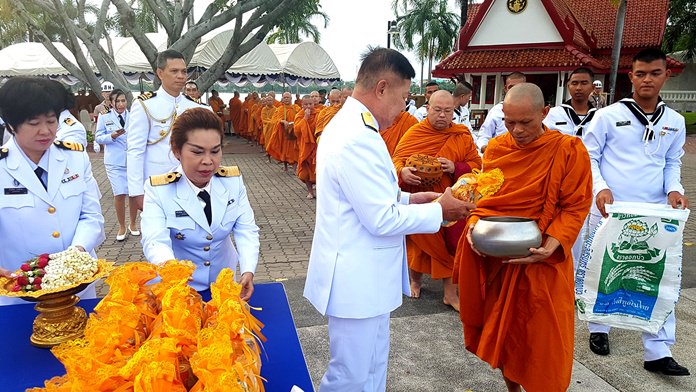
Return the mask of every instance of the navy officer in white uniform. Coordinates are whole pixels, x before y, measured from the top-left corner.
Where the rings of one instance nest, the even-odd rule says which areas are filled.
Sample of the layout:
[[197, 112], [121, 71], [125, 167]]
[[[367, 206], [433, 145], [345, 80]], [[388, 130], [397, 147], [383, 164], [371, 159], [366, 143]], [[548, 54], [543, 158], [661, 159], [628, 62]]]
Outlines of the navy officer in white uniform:
[[[223, 131], [221, 118], [206, 108], [194, 108], [187, 111], [177, 118], [171, 129], [171, 148], [180, 165], [172, 172], [150, 177], [145, 187], [144, 207], [141, 223], [143, 249], [147, 260], [155, 264], [161, 264], [172, 259], [184, 259], [193, 261], [196, 265], [191, 286], [198, 291], [207, 290], [222, 269], [228, 267], [234, 270], [239, 263], [242, 289], [241, 297], [248, 301], [253, 291], [253, 279], [259, 255], [259, 232], [239, 169], [235, 166], [221, 167]], [[230, 239], [230, 233], [234, 238], [237, 250]]]
[[331, 356], [327, 371], [322, 378], [319, 391], [384, 391], [386, 387], [387, 362], [389, 351], [389, 314], [401, 305], [403, 295], [411, 295], [405, 251], [405, 234], [433, 233], [439, 230], [443, 219], [452, 221], [464, 218], [474, 206], [455, 199], [448, 188], [438, 203], [431, 203], [439, 194], [431, 192], [409, 194], [399, 190], [396, 171], [378, 130], [388, 128], [402, 110], [415, 71], [403, 55], [392, 49], [377, 48], [369, 51], [364, 57], [358, 73], [354, 91], [324, 131], [317, 155], [317, 194], [316, 223], [304, 294], [320, 313], [328, 316], [328, 322]]
[[[605, 205], [620, 201], [670, 204], [674, 208], [688, 208], [689, 203], [681, 183], [681, 158], [684, 154], [684, 148], [686, 131], [684, 117], [666, 105], [659, 97], [660, 90], [670, 75], [665, 54], [658, 49], [645, 49], [634, 56], [629, 76], [634, 90], [632, 96], [597, 111], [584, 139], [591, 161], [595, 202], [590, 212], [590, 228], [594, 228], [602, 216], [607, 217]], [[656, 335], [643, 332], [642, 337], [644, 349], [644, 368], [649, 371], [674, 376], [690, 375], [688, 369], [673, 360], [670, 348], [675, 342], [676, 319], [673, 312]], [[589, 322], [590, 338], [590, 350], [599, 355], [608, 355], [610, 351], [608, 335], [610, 327]]]
[[[46, 88], [45, 80], [33, 78], [17, 77], [9, 80], [0, 90], [0, 112], [13, 136], [0, 150], [0, 187], [3, 193], [0, 197], [0, 237], [4, 246], [0, 246], [0, 273], [6, 276], [19, 268], [21, 264], [43, 253], [55, 253], [74, 246], [91, 253], [95, 257], [94, 250], [104, 241], [103, 218], [98, 197], [97, 183], [92, 175], [90, 161], [81, 144], [55, 140], [59, 114], [63, 107], [62, 99]], [[0, 297], [0, 305], [17, 303], [23, 300]], [[94, 286], [90, 286], [83, 293], [83, 297], [95, 297]]]
[[[111, 90], [108, 96], [110, 103], [108, 108], [104, 108], [97, 121], [95, 136], [96, 143], [104, 145], [104, 164], [114, 197], [114, 206], [119, 226], [119, 230], [116, 236], [116, 241], [123, 241], [126, 237], [126, 227], [125, 216], [126, 200], [128, 196], [128, 185], [126, 164], [127, 140], [126, 128], [129, 120], [129, 112], [127, 108], [127, 99], [125, 94], [121, 89]], [[136, 224], [138, 209], [134, 202], [129, 202], [129, 213], [130, 223], [128, 229], [131, 235], [136, 236], [140, 235]]]
[[[490, 109], [487, 114], [484, 121], [479, 128], [476, 141], [476, 145], [482, 153], [484, 153], [490, 139], [499, 136], [508, 132], [504, 122], [503, 106], [503, 102], [501, 101]], [[506, 93], [513, 87], [518, 84], [526, 82], [526, 76], [520, 72], [513, 72], [505, 78], [504, 92]]]
[[155, 92], [148, 92], [140, 96], [132, 104], [130, 115], [130, 120], [126, 129], [128, 136], [127, 167], [129, 197], [140, 210], [143, 205], [144, 183], [149, 176], [165, 173], [171, 171], [179, 164], [170, 150], [170, 128], [175, 118], [188, 108], [203, 107], [190, 98], [181, 93], [187, 79], [187, 68], [182, 54], [173, 50], [166, 50], [159, 53], [157, 59], [157, 75], [161, 82], [161, 87]]

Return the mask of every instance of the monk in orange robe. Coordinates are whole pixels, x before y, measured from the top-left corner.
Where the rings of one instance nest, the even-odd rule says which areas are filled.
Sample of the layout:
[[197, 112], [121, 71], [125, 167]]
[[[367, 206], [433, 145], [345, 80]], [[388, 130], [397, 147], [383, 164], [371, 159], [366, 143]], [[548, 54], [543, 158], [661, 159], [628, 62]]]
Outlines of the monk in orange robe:
[[253, 92], [246, 96], [242, 106], [242, 111], [240, 125], [240, 136], [247, 138], [247, 134], [250, 111], [251, 108], [255, 102], [253, 96], [257, 93]]
[[327, 107], [323, 104], [323, 101], [318, 91], [314, 90], [316, 91], [311, 91], [309, 95], [314, 101], [314, 110], [318, 113], [322, 111], [322, 110]]
[[264, 106], [263, 102], [266, 98], [265, 96], [260, 99], [258, 104], [254, 105], [252, 109], [253, 127], [251, 130], [251, 137], [253, 143], [258, 143], [261, 132], [263, 125], [261, 117], [261, 111]]
[[223, 101], [219, 96], [219, 92], [216, 90], [212, 90], [211, 93], [212, 95], [208, 101], [208, 103], [211, 107], [212, 110], [222, 118], [224, 118], [224, 112], [223, 114], [224, 109], [226, 106]]
[[[452, 186], [455, 180], [461, 175], [481, 167], [481, 160], [470, 132], [466, 126], [452, 123], [454, 112], [454, 99], [448, 91], [442, 90], [432, 95], [427, 118], [410, 128], [399, 142], [393, 154], [393, 160], [402, 190], [410, 192], [427, 191], [444, 192], [446, 188]], [[456, 285], [452, 284], [452, 277], [454, 262], [454, 255], [448, 252], [445, 240], [444, 228], [436, 233], [411, 235], [406, 237], [407, 253], [410, 275], [412, 297], [418, 298], [420, 294], [422, 276], [425, 272], [435, 279], [442, 279], [444, 288], [443, 302], [459, 311], [459, 304]], [[439, 182], [431, 187], [421, 186], [421, 178], [415, 174], [416, 168], [405, 166], [407, 158], [415, 154], [423, 154], [436, 157], [442, 166], [443, 175]]]
[[299, 93], [298, 92], [295, 96], [295, 99], [294, 104], [298, 106], [302, 106], [302, 99]]
[[[270, 137], [270, 132], [272, 120], [273, 115], [275, 111], [275, 107], [273, 106], [273, 102], [271, 97], [267, 96], [262, 101], [264, 105], [261, 110], [261, 130], [259, 140], [260, 145], [264, 146], [268, 141]], [[270, 162], [270, 155], [269, 160]]]
[[[509, 391], [520, 391], [520, 385], [527, 391], [566, 391], [570, 383], [574, 348], [574, 276], [571, 249], [589, 211], [592, 200], [592, 180], [589, 156], [580, 139], [549, 129], [541, 124], [547, 112], [542, 92], [535, 84], [523, 83], [511, 88], [506, 95], [503, 105], [507, 134], [491, 140], [483, 158], [483, 171], [499, 168], [503, 172], [504, 181], [499, 191], [479, 201], [469, 219], [465, 237], [460, 240], [455, 258], [455, 279], [459, 284], [461, 314], [466, 348], [495, 368], [500, 368]], [[481, 256], [472, 243], [471, 232], [479, 220], [490, 216], [518, 216], [534, 220], [542, 234], [542, 246], [530, 249], [529, 257], [514, 259]]]
[[284, 171], [287, 171], [288, 164], [293, 164], [297, 161], [296, 138], [292, 132], [293, 122], [299, 108], [291, 103], [292, 97], [288, 91], [282, 94], [282, 105], [276, 109], [272, 118], [273, 128], [271, 136], [266, 146], [266, 150], [271, 157], [284, 163]]
[[274, 91], [270, 91], [267, 95], [268, 96], [270, 96], [272, 101], [272, 105], [276, 108], [282, 105], [282, 103], [276, 100], [275, 97], [275, 93]]
[[311, 96], [307, 95], [303, 97], [302, 109], [295, 117], [293, 130], [297, 138], [297, 143], [299, 151], [297, 166], [297, 175], [299, 179], [305, 183], [308, 192], [307, 198], [315, 198], [313, 186], [316, 182], [316, 154], [317, 146], [314, 134], [314, 130], [316, 123], [317, 112], [314, 109], [315, 101]]
[[418, 123], [417, 119], [406, 111], [402, 111], [396, 118], [390, 127], [380, 132], [380, 134], [385, 142], [389, 153], [392, 158], [399, 142], [409, 128]]
[[229, 120], [231, 124], [234, 133], [239, 133], [240, 127], [242, 108], [242, 103], [239, 92], [235, 90], [233, 98], [230, 99], [229, 104]]
[[317, 116], [315, 132], [315, 137], [318, 144], [321, 134], [326, 126], [329, 122], [342, 107], [341, 94], [340, 90], [331, 90], [328, 96], [329, 100], [330, 106], [326, 106], [319, 112]]

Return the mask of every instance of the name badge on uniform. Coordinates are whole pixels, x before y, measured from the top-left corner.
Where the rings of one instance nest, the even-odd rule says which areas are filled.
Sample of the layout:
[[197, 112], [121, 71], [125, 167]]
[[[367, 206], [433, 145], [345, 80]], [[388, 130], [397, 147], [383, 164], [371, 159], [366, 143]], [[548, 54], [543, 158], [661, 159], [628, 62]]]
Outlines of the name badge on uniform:
[[63, 179], [62, 178], [61, 183], [67, 183], [76, 179], [79, 178], [79, 174], [75, 174], [71, 176]]
[[21, 195], [28, 194], [28, 189], [26, 188], [4, 188], [4, 194], [7, 195]]
[[565, 121], [561, 121], [563, 122], [556, 122], [555, 125], [567, 125], [567, 122]]
[[178, 217], [186, 217], [190, 215], [185, 211], [183, 210], [178, 210], [180, 211], [175, 211], [175, 216]]
[[622, 121], [616, 122], [616, 126], [619, 127], [623, 126], [627, 126], [631, 125], [631, 121], [629, 120], [625, 121]]

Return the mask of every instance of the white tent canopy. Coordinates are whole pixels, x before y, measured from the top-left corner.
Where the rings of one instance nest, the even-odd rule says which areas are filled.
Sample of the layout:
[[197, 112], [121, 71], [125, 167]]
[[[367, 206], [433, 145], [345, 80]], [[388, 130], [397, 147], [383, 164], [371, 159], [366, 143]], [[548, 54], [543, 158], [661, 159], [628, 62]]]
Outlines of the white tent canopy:
[[275, 44], [269, 45], [275, 54], [282, 67], [287, 82], [292, 85], [299, 81], [303, 86], [307, 81], [319, 84], [325, 84], [332, 81], [337, 81], [341, 78], [339, 72], [333, 61], [326, 51], [319, 45], [311, 41], [297, 44]]
[[[114, 60], [119, 66], [122, 72], [127, 73], [152, 73], [152, 67], [136, 42], [132, 37], [124, 39], [119, 47], [114, 47]], [[146, 33], [147, 37], [158, 50], [166, 50], [167, 37], [166, 34], [154, 33]]]
[[[25, 42], [12, 45], [0, 50], [0, 77], [28, 76], [46, 76], [69, 75], [69, 73], [48, 51], [43, 44], [34, 42]], [[55, 43], [56, 49], [75, 65], [76, 62], [73, 55], [63, 43]]]
[[[280, 63], [273, 52], [265, 42], [261, 42], [253, 49], [244, 55], [231, 66], [226, 72], [234, 74], [267, 75], [276, 75], [282, 72]], [[206, 69], [212, 66], [222, 57], [229, 42], [232, 38], [233, 34], [233, 30], [227, 30], [222, 32], [204, 36], [195, 51], [189, 66], [198, 67]]]

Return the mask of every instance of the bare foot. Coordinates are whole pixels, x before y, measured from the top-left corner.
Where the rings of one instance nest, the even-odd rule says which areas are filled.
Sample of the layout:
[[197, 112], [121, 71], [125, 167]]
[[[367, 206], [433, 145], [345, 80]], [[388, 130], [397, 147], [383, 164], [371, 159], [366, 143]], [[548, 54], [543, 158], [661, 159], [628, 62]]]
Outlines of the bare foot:
[[457, 285], [452, 283], [452, 278], [444, 278], [443, 281], [443, 286], [444, 292], [443, 303], [452, 307], [455, 311], [459, 312], [459, 298], [457, 292]]
[[420, 298], [420, 295], [422, 283], [422, 273], [417, 272], [409, 268], [409, 275], [411, 294], [411, 298], [415, 299]]
[[316, 196], [312, 193], [308, 193], [306, 197], [308, 199], [314, 199], [315, 197]]
[[443, 302], [444, 304], [452, 307], [455, 311], [459, 312], [460, 310], [460, 308], [458, 298], [453, 299], [449, 299], [445, 297], [444, 299], [443, 297]]

